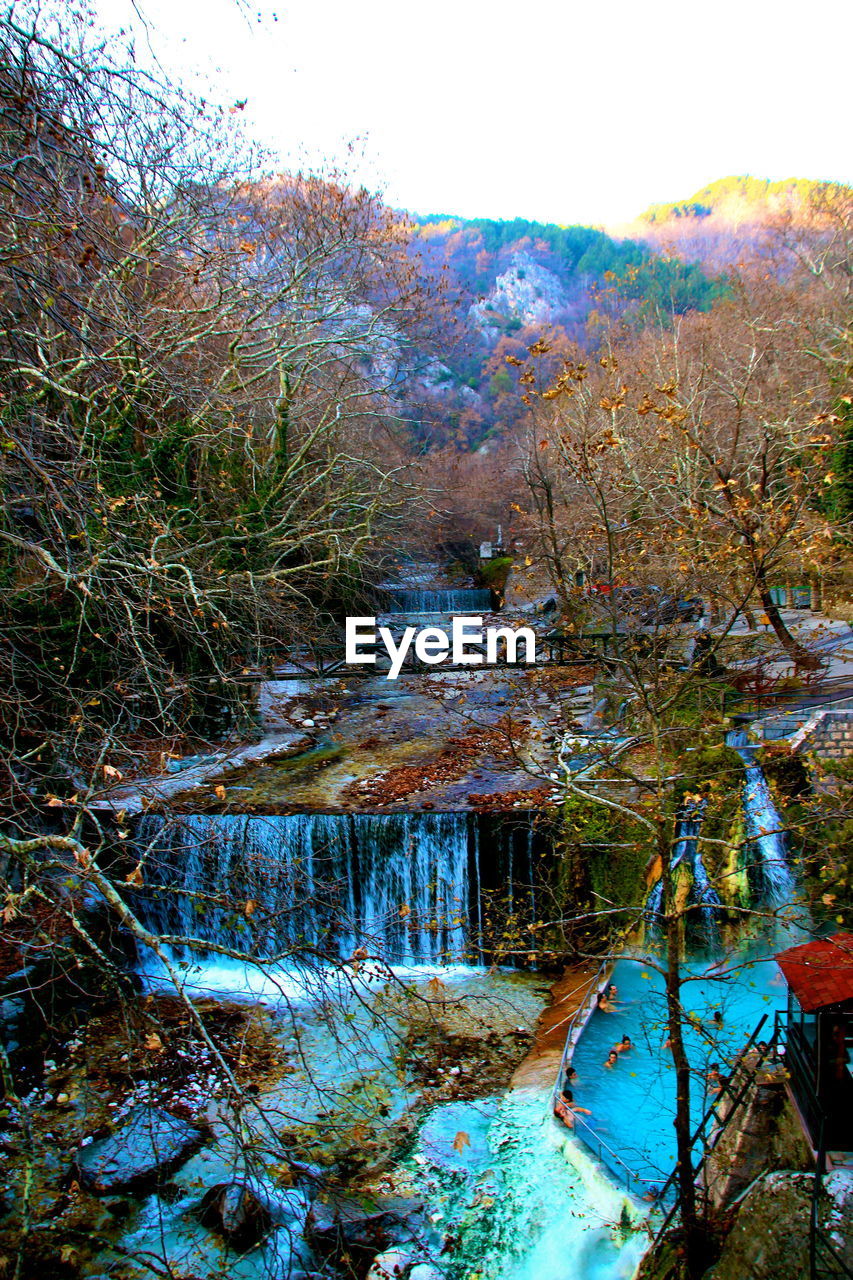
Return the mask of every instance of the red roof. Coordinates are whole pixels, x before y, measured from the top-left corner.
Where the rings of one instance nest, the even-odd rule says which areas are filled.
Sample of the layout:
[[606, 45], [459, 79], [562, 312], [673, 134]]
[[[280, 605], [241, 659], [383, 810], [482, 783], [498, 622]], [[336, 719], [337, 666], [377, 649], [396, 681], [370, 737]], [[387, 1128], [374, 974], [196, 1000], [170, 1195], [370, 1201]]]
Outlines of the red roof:
[[853, 1000], [853, 932], [839, 932], [829, 938], [817, 939], [785, 951], [775, 957], [791, 990], [795, 995], [804, 1012], [811, 1012], [824, 1007]]

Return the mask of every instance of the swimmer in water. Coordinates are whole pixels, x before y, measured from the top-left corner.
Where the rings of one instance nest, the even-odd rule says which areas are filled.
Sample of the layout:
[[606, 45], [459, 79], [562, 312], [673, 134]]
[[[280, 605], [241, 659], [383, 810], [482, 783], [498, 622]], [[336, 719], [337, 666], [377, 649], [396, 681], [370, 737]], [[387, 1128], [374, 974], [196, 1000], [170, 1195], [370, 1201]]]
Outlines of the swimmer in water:
[[619, 1059], [617, 1049], [611, 1049], [608, 1055], [608, 1057], [604, 1064], [603, 1064], [605, 1068], [611, 1068], [616, 1065]]
[[574, 1128], [574, 1114], [579, 1113], [588, 1115], [592, 1114], [590, 1110], [575, 1104], [572, 1091], [564, 1086], [554, 1108], [554, 1115], [561, 1120], [570, 1128]]

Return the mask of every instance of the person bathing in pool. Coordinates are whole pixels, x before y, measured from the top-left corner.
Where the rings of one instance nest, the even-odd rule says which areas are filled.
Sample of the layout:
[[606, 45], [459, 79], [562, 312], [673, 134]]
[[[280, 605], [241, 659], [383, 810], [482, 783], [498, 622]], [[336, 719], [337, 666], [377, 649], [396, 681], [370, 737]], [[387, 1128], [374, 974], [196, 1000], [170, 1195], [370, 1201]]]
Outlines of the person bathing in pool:
[[616, 1065], [619, 1059], [618, 1053], [616, 1049], [611, 1049], [608, 1055], [607, 1059], [603, 1065], [606, 1068], [611, 1068]]
[[575, 1103], [572, 1092], [565, 1084], [554, 1107], [554, 1114], [570, 1128], [574, 1128], [574, 1114], [579, 1113], [588, 1115], [592, 1114], [590, 1110], [582, 1107]]

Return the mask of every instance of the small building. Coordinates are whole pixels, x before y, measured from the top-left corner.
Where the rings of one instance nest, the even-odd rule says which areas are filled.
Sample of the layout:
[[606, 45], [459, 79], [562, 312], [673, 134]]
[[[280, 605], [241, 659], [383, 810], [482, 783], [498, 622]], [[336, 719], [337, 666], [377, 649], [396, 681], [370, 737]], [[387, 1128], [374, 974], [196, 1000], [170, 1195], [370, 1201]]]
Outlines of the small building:
[[853, 1151], [853, 1072], [850, 1067], [853, 1054], [853, 933], [839, 932], [830, 937], [811, 941], [782, 952], [775, 957], [788, 985], [786, 1061], [792, 1093], [814, 1150], [845, 1152]]

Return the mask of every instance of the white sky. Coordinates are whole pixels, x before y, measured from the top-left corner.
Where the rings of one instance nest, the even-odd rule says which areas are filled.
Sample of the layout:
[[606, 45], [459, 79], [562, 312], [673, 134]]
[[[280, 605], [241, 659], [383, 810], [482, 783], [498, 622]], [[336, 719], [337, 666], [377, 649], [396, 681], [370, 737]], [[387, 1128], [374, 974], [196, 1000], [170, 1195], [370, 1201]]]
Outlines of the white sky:
[[[647, 0], [646, 4], [505, 0], [431, 0], [427, 5], [381, 0], [261, 0], [262, 8], [239, 7], [238, 0], [136, 0], [151, 26], [151, 45], [170, 74], [203, 69], [225, 101], [247, 98], [246, 127], [280, 157], [281, 168], [341, 156], [349, 140], [367, 139], [353, 176], [383, 190], [389, 202], [412, 211], [611, 225], [632, 218], [652, 202], [684, 198], [716, 178], [743, 173], [773, 178], [794, 176], [853, 181], [850, 104], [844, 58], [853, 38], [853, 5], [847, 0], [721, 0], [713, 6], [690, 0]], [[140, 27], [130, 0], [92, 0], [105, 27]]]

